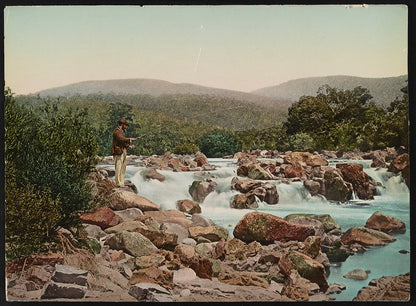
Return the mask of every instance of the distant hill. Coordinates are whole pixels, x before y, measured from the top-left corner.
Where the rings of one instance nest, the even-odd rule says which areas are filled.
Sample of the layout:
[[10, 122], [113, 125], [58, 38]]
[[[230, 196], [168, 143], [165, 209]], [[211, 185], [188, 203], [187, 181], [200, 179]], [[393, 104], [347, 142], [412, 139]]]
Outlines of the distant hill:
[[387, 106], [398, 97], [402, 96], [400, 89], [407, 85], [408, 76], [404, 75], [396, 77], [376, 78], [366, 78], [350, 76], [344, 76], [340, 75], [338, 76], [314, 77], [297, 79], [286, 82], [279, 85], [259, 89], [251, 92], [252, 94], [261, 95], [268, 97], [291, 101], [293, 102], [298, 100], [301, 96], [306, 95], [315, 96], [319, 88], [323, 85], [328, 85], [340, 89], [352, 89], [359, 86], [369, 89], [375, 103], [380, 105]]
[[86, 81], [40, 91], [34, 94], [43, 97], [49, 96], [53, 97], [60, 96], [70, 97], [76, 95], [105, 94], [140, 95], [162, 96], [163, 95], [182, 95], [186, 94], [197, 95], [207, 95], [237, 100], [244, 102], [253, 103], [260, 106], [273, 107], [285, 110], [289, 107], [292, 102], [285, 100], [267, 97], [263, 95], [257, 95], [245, 92], [214, 88], [191, 84], [183, 83], [173, 83], [161, 80], [149, 79], [120, 79], [116, 80], [108, 80]]

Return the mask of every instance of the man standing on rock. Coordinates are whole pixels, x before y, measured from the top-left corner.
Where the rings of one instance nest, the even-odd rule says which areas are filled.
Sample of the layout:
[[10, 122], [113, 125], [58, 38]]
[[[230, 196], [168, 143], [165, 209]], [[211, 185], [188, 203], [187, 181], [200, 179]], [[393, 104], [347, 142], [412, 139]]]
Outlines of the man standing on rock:
[[137, 138], [129, 138], [125, 137], [125, 133], [127, 128], [130, 124], [124, 119], [118, 121], [119, 126], [114, 130], [113, 135], [113, 141], [112, 145], [111, 154], [115, 161], [115, 182], [118, 187], [124, 187], [124, 180], [126, 168], [126, 161], [127, 149], [136, 147], [130, 143]]

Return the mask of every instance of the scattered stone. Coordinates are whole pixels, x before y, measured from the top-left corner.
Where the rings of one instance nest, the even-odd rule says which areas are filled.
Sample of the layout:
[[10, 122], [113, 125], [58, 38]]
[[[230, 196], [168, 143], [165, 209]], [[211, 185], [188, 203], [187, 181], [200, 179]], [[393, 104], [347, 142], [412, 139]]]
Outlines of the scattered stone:
[[396, 218], [386, 214], [379, 211], [375, 212], [374, 212], [366, 222], [365, 227], [368, 228], [380, 231], [387, 233], [405, 233], [406, 229], [405, 223], [400, 220]]
[[203, 181], [194, 181], [190, 187], [189, 188], [189, 194], [191, 195], [193, 200], [201, 204], [208, 195], [209, 194], [214, 191], [217, 185], [218, 184], [210, 179], [207, 179]]
[[164, 176], [161, 174], [155, 169], [147, 169], [143, 171], [142, 170], [142, 175], [147, 179], [153, 179], [157, 180], [161, 182], [165, 181], [165, 176]]
[[111, 195], [109, 200], [108, 207], [114, 210], [124, 210], [130, 208], [139, 208], [142, 212], [149, 211], [159, 211], [160, 207], [156, 204], [149, 200], [129, 190], [123, 189], [116, 189]]
[[118, 233], [106, 240], [104, 244], [115, 250], [122, 250], [127, 253], [131, 255], [136, 257], [138, 256], [149, 255], [158, 249], [148, 238], [139, 233], [133, 232], [124, 231], [119, 233]]
[[123, 221], [132, 221], [143, 215], [143, 213], [140, 209], [136, 208], [128, 208], [124, 210], [115, 211], [116, 214], [121, 217]]
[[201, 213], [201, 208], [199, 204], [189, 200], [181, 200], [177, 201], [177, 206], [179, 211], [184, 212], [190, 214]]
[[194, 226], [215, 226], [216, 224], [211, 220], [199, 214], [193, 214], [191, 218], [192, 221]]
[[212, 242], [219, 241], [221, 238], [226, 239], [228, 236], [228, 232], [225, 228], [218, 226], [209, 226], [205, 227], [199, 226], [188, 227], [190, 237], [196, 239], [200, 237], [206, 238], [207, 239]]
[[87, 213], [80, 216], [81, 221], [84, 223], [90, 224], [97, 225], [104, 229], [114, 226], [122, 222], [122, 221], [121, 217], [120, 217], [113, 212], [113, 210], [108, 207], [99, 207], [95, 212], [91, 213]]
[[173, 282], [174, 284], [186, 282], [190, 282], [197, 278], [197, 276], [194, 270], [190, 268], [185, 267], [176, 271], [174, 271], [173, 278]]
[[55, 268], [55, 272], [53, 276], [52, 275], [52, 280], [57, 283], [75, 284], [78, 285], [82, 286], [86, 286], [87, 282], [87, 277], [88, 271], [82, 270], [74, 267], [63, 265], [56, 265]]
[[358, 243], [365, 246], [374, 245], [379, 245], [383, 246], [389, 243], [396, 241], [395, 238], [383, 232], [371, 229], [364, 227], [353, 227], [343, 234], [341, 238], [342, 243], [348, 245], [355, 243]]
[[132, 285], [140, 283], [150, 283], [157, 284], [165, 288], [172, 289], [173, 287], [173, 272], [160, 269], [156, 267], [152, 266], [150, 267], [133, 271], [133, 273], [129, 281], [129, 285]]
[[141, 302], [173, 302], [175, 301], [173, 297], [169, 291], [161, 286], [156, 284], [142, 282], [144, 283], [138, 283], [131, 286], [129, 290], [129, 294], [134, 297]]
[[367, 272], [360, 269], [356, 269], [349, 272], [345, 275], [342, 277], [356, 280], [365, 280], [369, 277], [368, 276]]
[[87, 287], [74, 284], [54, 283], [56, 282], [51, 281], [45, 288], [46, 288], [41, 296], [41, 299], [52, 299], [59, 298], [78, 299], [83, 298], [87, 290]]

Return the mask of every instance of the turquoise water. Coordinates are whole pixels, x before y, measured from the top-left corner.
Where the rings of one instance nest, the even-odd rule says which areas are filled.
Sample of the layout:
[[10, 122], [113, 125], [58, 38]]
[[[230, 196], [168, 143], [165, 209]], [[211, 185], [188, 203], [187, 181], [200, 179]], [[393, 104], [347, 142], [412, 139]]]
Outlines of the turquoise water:
[[[269, 213], [283, 218], [288, 214], [297, 213], [330, 214], [335, 221], [340, 225], [343, 232], [354, 226], [364, 226], [368, 218], [376, 211], [381, 211], [402, 220], [406, 225], [407, 233], [395, 235], [396, 241], [384, 247], [370, 247], [365, 253], [352, 255], [344, 262], [331, 265], [328, 283], [342, 283], [348, 288], [340, 293], [332, 296], [338, 301], [351, 301], [362, 287], [367, 286], [370, 280], [384, 276], [393, 276], [410, 272], [410, 253], [404, 254], [398, 252], [403, 249], [410, 251], [410, 232], [409, 191], [400, 175], [394, 175], [383, 169], [374, 169], [369, 166], [371, 161], [330, 160], [330, 166], [343, 162], [353, 162], [363, 164], [365, 172], [383, 185], [378, 190], [379, 195], [366, 206], [350, 204], [338, 204], [327, 201], [323, 196], [312, 197], [303, 186], [302, 182], [296, 182], [289, 184], [275, 182], [280, 197], [278, 205], [270, 205], [260, 202], [257, 211]], [[127, 167], [126, 178], [131, 180], [138, 188], [139, 194], [153, 201], [163, 209], [176, 209], [176, 200], [191, 199], [188, 189], [194, 180], [205, 178], [212, 178], [217, 184], [216, 191], [207, 196], [201, 206], [203, 215], [211, 219], [217, 224], [228, 229], [231, 235], [236, 224], [245, 214], [254, 210], [243, 210], [231, 209], [229, 205], [236, 191], [231, 190], [231, 179], [236, 176], [236, 160], [230, 159], [210, 159], [210, 163], [216, 165], [217, 169], [208, 173], [160, 171], [166, 178], [164, 182], [145, 180], [140, 173], [144, 168], [132, 166]], [[369, 279], [362, 281], [353, 280], [344, 278], [342, 276], [355, 269], [370, 270]]]

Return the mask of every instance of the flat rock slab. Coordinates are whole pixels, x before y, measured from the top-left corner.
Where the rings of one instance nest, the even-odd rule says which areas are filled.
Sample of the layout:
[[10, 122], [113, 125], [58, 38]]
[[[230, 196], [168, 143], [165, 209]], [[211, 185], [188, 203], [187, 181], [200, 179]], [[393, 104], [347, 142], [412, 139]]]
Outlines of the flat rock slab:
[[44, 292], [41, 297], [41, 299], [47, 299], [64, 298], [75, 299], [82, 298], [84, 297], [87, 290], [87, 287], [74, 284], [70, 284], [58, 283], [51, 281], [46, 287]]
[[52, 276], [52, 280], [57, 283], [74, 284], [82, 286], [86, 286], [87, 282], [87, 279], [88, 271], [82, 270], [74, 267], [62, 265], [56, 265], [55, 268], [56, 269], [54, 275]]

